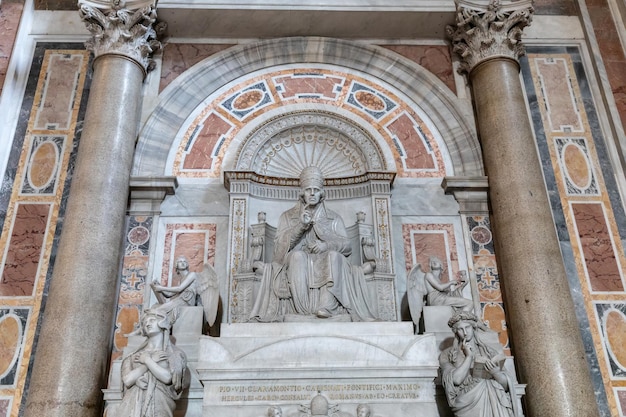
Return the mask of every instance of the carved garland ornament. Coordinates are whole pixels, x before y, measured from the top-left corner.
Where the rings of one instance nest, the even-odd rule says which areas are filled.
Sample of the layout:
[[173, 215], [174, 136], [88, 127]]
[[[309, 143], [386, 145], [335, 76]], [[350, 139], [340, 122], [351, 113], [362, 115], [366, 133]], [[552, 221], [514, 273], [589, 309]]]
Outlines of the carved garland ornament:
[[485, 9], [478, 7], [474, 4], [470, 5], [457, 2], [456, 26], [447, 26], [446, 31], [453, 44], [453, 50], [460, 55], [462, 59], [460, 71], [469, 73], [475, 66], [486, 59], [499, 56], [508, 57], [517, 60], [526, 53], [521, 40], [523, 29], [531, 23], [534, 10], [531, 1], [508, 2], [507, 7], [502, 7], [500, 0], [491, 0]]
[[93, 37], [85, 43], [86, 48], [92, 51], [96, 58], [105, 54], [117, 54], [125, 56], [136, 62], [147, 72], [153, 69], [155, 64], [150, 55], [161, 49], [161, 43], [157, 40], [157, 36], [165, 31], [166, 25], [163, 21], [154, 25], [157, 17], [155, 4], [145, 5], [134, 10], [126, 9], [126, 0], [112, 0], [108, 7], [99, 7], [93, 3], [81, 2], [79, 13]]

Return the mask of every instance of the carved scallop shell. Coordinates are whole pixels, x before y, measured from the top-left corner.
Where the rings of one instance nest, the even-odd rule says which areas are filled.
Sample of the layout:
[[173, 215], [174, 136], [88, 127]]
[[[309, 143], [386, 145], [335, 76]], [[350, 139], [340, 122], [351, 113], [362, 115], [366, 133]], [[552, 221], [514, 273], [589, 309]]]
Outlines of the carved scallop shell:
[[320, 168], [326, 178], [335, 178], [348, 177], [362, 174], [368, 171], [367, 159], [360, 148], [349, 137], [342, 133], [324, 126], [314, 125], [302, 125], [283, 130], [264, 143], [259, 151], [253, 165], [253, 171], [259, 174], [284, 178], [297, 178], [304, 167], [311, 166], [316, 166]]

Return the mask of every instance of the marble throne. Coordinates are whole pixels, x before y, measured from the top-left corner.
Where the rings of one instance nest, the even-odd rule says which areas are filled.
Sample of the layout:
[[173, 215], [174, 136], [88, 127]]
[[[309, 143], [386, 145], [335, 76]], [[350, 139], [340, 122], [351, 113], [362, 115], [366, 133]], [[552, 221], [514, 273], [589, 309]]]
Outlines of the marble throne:
[[[383, 321], [397, 321], [396, 295], [388, 226], [390, 219], [387, 209], [390, 190], [394, 175], [390, 173], [367, 173], [363, 175], [338, 179], [327, 179], [325, 187], [327, 196], [326, 204], [334, 210], [343, 206], [342, 212], [347, 234], [352, 250], [348, 259], [351, 264], [357, 266], [369, 264], [364, 275], [367, 292], [373, 308], [375, 317]], [[272, 264], [277, 228], [268, 221], [268, 213], [278, 211], [263, 199], [257, 199], [254, 194], [274, 195], [274, 204], [277, 197], [286, 202], [297, 200], [297, 180], [270, 178], [244, 172], [227, 172], [225, 183], [232, 193], [233, 189], [253, 191], [248, 195], [244, 195], [245, 200], [251, 207], [258, 207], [264, 210], [257, 212], [256, 221], [249, 225], [247, 233], [242, 234], [246, 241], [243, 252], [235, 257], [237, 268], [232, 270], [232, 295], [231, 302], [233, 322], [249, 322], [253, 303], [258, 298], [263, 273], [259, 270]], [[291, 315], [291, 320], [301, 321], [305, 318]], [[387, 193], [372, 193], [372, 189], [383, 190]], [[278, 321], [290, 321], [282, 317]]]

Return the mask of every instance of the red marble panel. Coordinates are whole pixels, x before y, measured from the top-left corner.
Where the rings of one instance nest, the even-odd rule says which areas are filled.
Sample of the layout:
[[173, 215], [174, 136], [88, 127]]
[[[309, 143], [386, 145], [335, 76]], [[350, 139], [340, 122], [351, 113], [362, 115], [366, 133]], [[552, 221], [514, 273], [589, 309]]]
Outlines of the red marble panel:
[[626, 390], [617, 390], [617, 395], [618, 403], [619, 403], [622, 414], [626, 415]]
[[168, 278], [172, 273], [175, 266], [175, 262], [178, 257], [183, 256], [189, 261], [190, 271], [201, 271], [205, 260], [211, 264], [214, 264], [216, 231], [216, 224], [193, 224], [168, 224], [165, 239], [161, 279], [162, 284], [167, 284]]
[[403, 148], [406, 153], [405, 164], [407, 169], [434, 169], [436, 165], [431, 152], [430, 154], [423, 140], [420, 136], [416, 127], [415, 121], [404, 113], [395, 120], [386, 126], [392, 135], [396, 136], [401, 143]]
[[185, 44], [167, 43], [164, 48], [163, 54], [159, 92], [160, 92], [182, 73], [197, 63], [210, 56], [234, 45], [231, 44]]
[[185, 157], [183, 164], [183, 169], [211, 169], [213, 162], [213, 151], [219, 139], [231, 129], [232, 125], [217, 114], [212, 112], [205, 120], [202, 128], [195, 139], [188, 154]]
[[10, 399], [6, 399], [2, 398], [4, 399], [0, 399], [0, 416], [5, 417], [9, 417], [10, 407], [10, 403], [11, 403]]
[[50, 209], [50, 204], [18, 204], [10, 239], [0, 286], [0, 296], [31, 296], [37, 276], [37, 272], [44, 241]]
[[[412, 250], [414, 250], [416, 262], [422, 264], [424, 271], [429, 271], [429, 260], [430, 256], [436, 256], [443, 262], [444, 270], [448, 271], [446, 246], [445, 242], [444, 235], [440, 233], [412, 233], [413, 245]], [[443, 281], [447, 281], [445, 273], [442, 277]]]
[[458, 257], [456, 250], [456, 245], [452, 225], [448, 224], [404, 224], [402, 227], [404, 245], [405, 263], [408, 272], [414, 264], [414, 259], [416, 263], [420, 263], [425, 271], [429, 271], [429, 256], [437, 256], [442, 262], [444, 267], [443, 281], [446, 281], [449, 273], [454, 276], [459, 272]]
[[564, 128], [569, 127], [573, 130], [578, 131], [582, 131], [582, 127], [581, 120], [577, 111], [577, 107], [570, 84], [570, 76], [567, 66], [566, 61], [562, 59], [556, 59], [552, 62], [542, 59], [535, 59], [535, 63], [538, 75], [541, 77], [544, 99], [548, 107], [548, 117], [552, 131], [563, 131]]
[[452, 60], [449, 47], [442, 45], [380, 45], [385, 48], [395, 52], [418, 64], [428, 70], [439, 78], [451, 91], [456, 92], [456, 88], [453, 71]]
[[571, 205], [579, 236], [590, 283], [592, 291], [610, 292], [615, 291], [624, 291], [618, 263], [610, 235], [610, 231], [607, 224], [602, 205], [594, 203], [587, 204], [575, 203]]
[[622, 58], [622, 59], [617, 58], [614, 60], [605, 60], [605, 65], [613, 93], [613, 94], [623, 127], [626, 131], [626, 71], [623, 70], [626, 68], [626, 59]]
[[280, 94], [283, 99], [287, 99], [296, 97], [300, 95], [316, 95], [333, 100], [337, 99], [339, 92], [339, 87], [343, 85], [344, 80], [340, 78], [325, 76], [308, 76], [293, 75], [274, 79], [276, 85], [282, 85], [283, 89]]
[[450, 47], [443, 45], [380, 45], [384, 48], [391, 50], [420, 65], [437, 76], [451, 90], [456, 93], [456, 86], [454, 82], [454, 76], [452, 68], [452, 58], [450, 54]]
[[[203, 270], [204, 256], [207, 249], [206, 246], [206, 235], [203, 233], [180, 233], [175, 236], [175, 247], [173, 259], [175, 260], [182, 256], [183, 256], [189, 261], [189, 270], [198, 272]], [[177, 285], [181, 283], [173, 279], [172, 285]]]
[[68, 129], [70, 124], [79, 74], [82, 68], [84, 55], [76, 55], [52, 54], [49, 60], [49, 64], [46, 76], [45, 86], [42, 88], [43, 96], [36, 115], [35, 122], [35, 128], [42, 129], [56, 129], [63, 130]]
[[24, 6], [24, 0], [3, 0], [0, 9], [0, 93], [1, 95], [6, 75], [8, 66], [13, 49], [16, 35]]

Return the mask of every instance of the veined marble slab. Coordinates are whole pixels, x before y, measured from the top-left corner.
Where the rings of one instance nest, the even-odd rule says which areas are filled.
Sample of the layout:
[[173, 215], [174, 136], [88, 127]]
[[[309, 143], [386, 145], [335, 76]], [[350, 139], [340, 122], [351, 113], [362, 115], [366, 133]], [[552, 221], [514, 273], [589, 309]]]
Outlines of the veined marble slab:
[[412, 323], [284, 323], [234, 324], [222, 326], [221, 337], [217, 338], [205, 336], [200, 339], [196, 371], [204, 387], [203, 416], [218, 417], [257, 417], [265, 414], [270, 405], [280, 405], [284, 417], [300, 415], [302, 406], [308, 406], [312, 398], [320, 392], [339, 411], [355, 416], [357, 404], [367, 403], [375, 415], [400, 417], [409, 416], [437, 416], [434, 381], [438, 367], [438, 352], [433, 335], [413, 335]]

